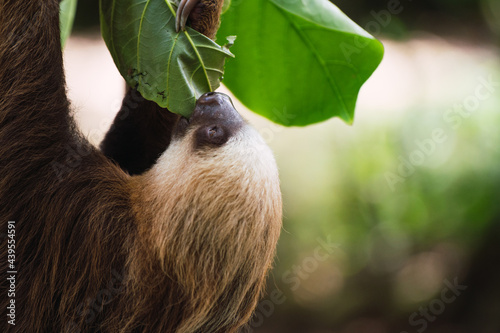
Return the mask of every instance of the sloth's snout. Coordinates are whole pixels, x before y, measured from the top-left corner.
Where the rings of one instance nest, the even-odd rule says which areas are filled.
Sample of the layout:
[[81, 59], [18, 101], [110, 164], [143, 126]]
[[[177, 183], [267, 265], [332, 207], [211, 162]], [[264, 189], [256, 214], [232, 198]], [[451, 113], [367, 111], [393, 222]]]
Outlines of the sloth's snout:
[[222, 104], [223, 104], [225, 99], [229, 99], [230, 100], [228, 96], [224, 94], [220, 93], [213, 92], [209, 92], [204, 94], [198, 99], [197, 104], [203, 105]]
[[221, 93], [211, 92], [202, 95], [197, 101], [196, 105], [189, 119], [181, 117], [174, 129], [173, 134], [173, 138], [183, 138], [190, 128], [196, 128], [204, 135], [199, 134], [196, 139], [200, 144], [204, 144], [208, 142], [212, 144], [220, 144], [226, 141], [232, 135], [246, 123], [234, 107], [230, 97]]
[[242, 122], [243, 120], [235, 108], [229, 96], [222, 93], [210, 92], [202, 95], [198, 100], [190, 120], [193, 122], [219, 121], [228, 122]]

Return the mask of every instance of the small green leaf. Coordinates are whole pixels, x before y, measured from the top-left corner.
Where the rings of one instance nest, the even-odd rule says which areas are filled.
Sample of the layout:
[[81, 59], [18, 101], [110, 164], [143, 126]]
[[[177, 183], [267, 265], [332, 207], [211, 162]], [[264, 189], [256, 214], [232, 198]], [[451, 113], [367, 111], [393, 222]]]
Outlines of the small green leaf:
[[151, 100], [173, 112], [186, 116], [190, 115], [199, 96], [207, 92], [213, 91], [218, 88], [223, 72], [225, 58], [234, 56], [228, 49], [220, 46], [205, 36], [190, 28], [185, 31], [177, 33], [175, 27], [175, 13], [174, 0], [101, 0], [100, 5], [102, 35], [121, 74], [130, 86], [137, 88], [144, 98]]
[[357, 96], [361, 87], [379, 65], [383, 56], [383, 45], [358, 26], [328, 0], [304, 0], [300, 1], [278, 0], [247, 0], [234, 3], [223, 17], [218, 36], [238, 35], [238, 42], [232, 50], [238, 58], [227, 62], [224, 84], [250, 109], [278, 123], [288, 126], [302, 126], [323, 121], [332, 117], [339, 117], [348, 123], [352, 123]]
[[224, 0], [224, 1], [222, 9], [222, 13], [224, 13], [228, 10], [231, 5], [231, 0]]
[[63, 48], [67, 39], [70, 35], [72, 30], [74, 19], [77, 7], [77, 0], [63, 0], [60, 4], [60, 22], [61, 40], [61, 44]]

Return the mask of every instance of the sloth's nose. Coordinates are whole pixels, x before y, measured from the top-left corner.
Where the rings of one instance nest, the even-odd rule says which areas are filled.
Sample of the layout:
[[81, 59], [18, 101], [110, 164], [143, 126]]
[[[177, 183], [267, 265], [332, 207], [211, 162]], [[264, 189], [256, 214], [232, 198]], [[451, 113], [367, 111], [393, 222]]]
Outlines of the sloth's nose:
[[196, 120], [200, 121], [207, 120], [213, 120], [238, 121], [242, 121], [241, 117], [235, 108], [229, 96], [225, 94], [221, 93], [214, 92], [210, 92], [202, 95], [198, 100], [195, 108], [191, 117], [191, 120]]
[[225, 94], [214, 92], [204, 93], [198, 100], [197, 103], [199, 105], [214, 105], [218, 104], [222, 106], [222, 105], [226, 103], [230, 103], [232, 107], [232, 104], [231, 99]]
[[209, 92], [204, 94], [198, 99], [197, 103], [200, 104], [210, 104], [219, 102], [216, 100], [220, 99], [222, 94], [214, 92]]

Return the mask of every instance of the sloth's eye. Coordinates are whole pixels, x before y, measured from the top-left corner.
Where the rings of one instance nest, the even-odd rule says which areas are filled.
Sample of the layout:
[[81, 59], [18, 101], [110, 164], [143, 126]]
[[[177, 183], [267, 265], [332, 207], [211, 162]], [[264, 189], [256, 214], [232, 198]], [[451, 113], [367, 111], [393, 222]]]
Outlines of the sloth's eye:
[[206, 128], [206, 135], [209, 141], [214, 144], [219, 145], [224, 143], [228, 140], [225, 137], [225, 132], [222, 127], [218, 126], [210, 126]]
[[219, 135], [221, 134], [220, 128], [216, 126], [214, 126], [208, 129], [208, 134], [209, 138], [214, 139]]
[[196, 133], [196, 147], [211, 146], [220, 146], [227, 142], [228, 138], [228, 133], [223, 126], [217, 125], [211, 125], [207, 126], [202, 126]]

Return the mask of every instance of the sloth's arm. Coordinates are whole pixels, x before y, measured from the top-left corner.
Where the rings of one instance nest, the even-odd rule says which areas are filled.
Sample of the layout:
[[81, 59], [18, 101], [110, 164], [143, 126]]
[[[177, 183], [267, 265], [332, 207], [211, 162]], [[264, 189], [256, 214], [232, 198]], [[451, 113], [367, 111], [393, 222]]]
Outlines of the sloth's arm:
[[[42, 173], [49, 175], [51, 163], [64, 161], [64, 146], [72, 141], [69, 116], [69, 104], [66, 97], [58, 23], [59, 3], [55, 0], [33, 1], [11, 0], [13, 1], [0, 1], [0, 151], [0, 206], [9, 207], [10, 212], [15, 210], [2, 200], [2, 194], [8, 194], [12, 199], [12, 193], [16, 193], [23, 189], [32, 189], [34, 175]], [[5, 180], [8, 175], [14, 177], [9, 181]], [[3, 186], [14, 185], [11, 190]]]
[[137, 90], [129, 88], [123, 100], [121, 108], [114, 120], [113, 124], [100, 145], [101, 150], [107, 157], [112, 159], [124, 170], [133, 175], [142, 173], [151, 167], [166, 149], [170, 143], [171, 135], [173, 128], [180, 117], [163, 108], [159, 107], [155, 102], [149, 101], [143, 98]]
[[[173, 128], [179, 117], [165, 109], [159, 107], [156, 103], [146, 100], [134, 89], [129, 88], [123, 101], [121, 109], [117, 115], [111, 128], [106, 135], [100, 146], [103, 153], [117, 163], [124, 170], [132, 174], [141, 174], [152, 166], [169, 145]], [[177, 19], [178, 29], [184, 29], [186, 23], [196, 30], [210, 38], [214, 38], [219, 25], [219, 21], [223, 0], [181, 0], [177, 13]]]
[[194, 29], [212, 39], [214, 39], [219, 26], [220, 17], [224, 0], [181, 0], [177, 12], [176, 23], [177, 31], [183, 30], [187, 22]]

